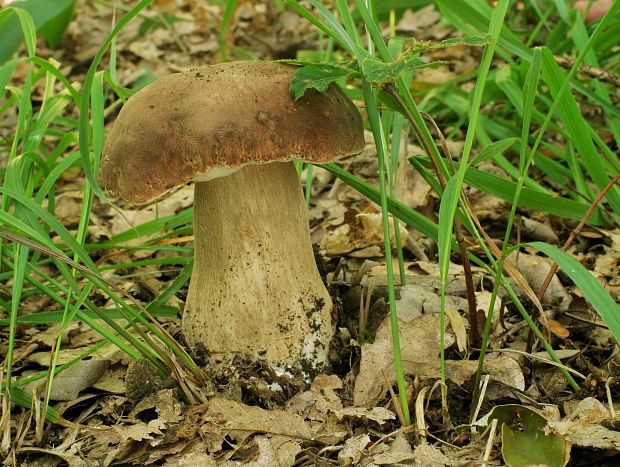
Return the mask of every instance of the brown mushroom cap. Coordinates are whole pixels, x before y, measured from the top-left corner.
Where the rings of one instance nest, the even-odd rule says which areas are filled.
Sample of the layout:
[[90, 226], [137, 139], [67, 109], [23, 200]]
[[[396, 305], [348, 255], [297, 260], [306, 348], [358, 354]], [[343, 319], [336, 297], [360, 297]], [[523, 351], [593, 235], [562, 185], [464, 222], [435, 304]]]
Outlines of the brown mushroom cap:
[[358, 110], [338, 86], [331, 86], [324, 94], [311, 90], [295, 102], [288, 90], [296, 68], [273, 62], [246, 61], [213, 65], [164, 77], [133, 95], [123, 107], [106, 142], [101, 163], [100, 180], [106, 191], [132, 204], [141, 204], [160, 197], [168, 191], [194, 180], [202, 181], [221, 176], [249, 164], [300, 159], [309, 162], [324, 163], [342, 156], [360, 153], [364, 144], [361, 118]]

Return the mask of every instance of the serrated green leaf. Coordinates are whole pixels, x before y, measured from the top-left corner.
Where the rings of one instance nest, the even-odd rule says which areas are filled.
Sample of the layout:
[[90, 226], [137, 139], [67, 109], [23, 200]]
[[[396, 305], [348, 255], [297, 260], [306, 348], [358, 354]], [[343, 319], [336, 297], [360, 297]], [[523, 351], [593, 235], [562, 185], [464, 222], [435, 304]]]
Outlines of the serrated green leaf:
[[421, 53], [425, 51], [441, 49], [450, 47], [463, 45], [470, 46], [487, 46], [491, 37], [487, 34], [471, 34], [458, 38], [450, 38], [439, 42], [425, 41], [420, 41], [413, 39], [402, 39], [406, 45], [404, 54], [411, 53]]
[[328, 89], [329, 85], [343, 79], [348, 78], [359, 74], [351, 64], [334, 64], [323, 63], [319, 64], [309, 64], [296, 70], [295, 74], [290, 86], [290, 93], [296, 101], [303, 96], [308, 89], [314, 89], [320, 92], [324, 92]]
[[374, 56], [363, 49], [355, 50], [359, 57], [360, 67], [366, 79], [375, 85], [388, 82], [393, 82], [399, 77], [406, 73], [417, 69], [429, 67], [435, 67], [448, 62], [444, 61], [429, 62], [419, 55], [426, 51], [446, 48], [461, 45], [478, 46], [482, 46], [487, 44], [489, 40], [489, 35], [470, 35], [462, 38], [453, 38], [442, 41], [438, 43], [426, 42], [416, 42], [407, 44], [408, 48], [402, 53], [392, 62], [384, 62]]

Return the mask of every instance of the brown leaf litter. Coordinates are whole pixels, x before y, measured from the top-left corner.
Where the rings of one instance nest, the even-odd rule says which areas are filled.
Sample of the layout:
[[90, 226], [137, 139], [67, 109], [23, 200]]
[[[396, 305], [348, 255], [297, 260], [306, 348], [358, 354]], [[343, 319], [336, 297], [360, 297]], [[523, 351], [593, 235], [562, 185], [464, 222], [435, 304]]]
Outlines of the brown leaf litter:
[[[439, 390], [432, 390], [439, 377], [440, 328], [438, 291], [440, 284], [437, 264], [427, 260], [436, 252], [436, 244], [401, 224], [400, 232], [405, 248], [405, 285], [396, 286], [396, 303], [408, 401], [425, 427], [400, 428], [398, 414], [390, 393], [394, 386], [394, 367], [387, 297], [381, 218], [378, 207], [321, 169], [315, 168], [310, 211], [313, 241], [321, 245], [330, 286], [338, 302], [338, 332], [332, 350], [333, 374], [317, 376], [309, 387], [300, 374], [288, 379], [259, 362], [250, 362], [240, 356], [217, 365], [209, 365], [207, 353], [194, 354], [207, 375], [209, 400], [202, 404], [189, 404], [181, 398], [175, 380], [159, 374], [144, 360], [133, 362], [112, 345], [103, 345], [87, 359], [56, 375], [52, 393], [53, 404], [72, 425], [47, 427], [41, 446], [36, 443], [31, 412], [12, 407], [0, 396], [0, 449], [9, 454], [4, 464], [84, 466], [88, 465], [251, 466], [335, 465], [348, 466], [421, 466], [470, 465], [483, 459], [484, 434], [457, 435], [446, 421]], [[608, 394], [617, 395], [620, 359], [615, 341], [591, 307], [560, 270], [542, 302], [552, 341], [563, 363], [588, 376], [582, 394], [571, 396], [557, 366], [541, 354], [524, 355], [527, 337], [521, 317], [502, 299], [495, 303], [488, 356], [483, 371], [488, 377], [480, 414], [487, 413], [494, 402], [510, 400], [549, 407], [548, 430], [586, 452], [619, 452], [615, 407]], [[126, 86], [147, 75], [158, 76], [219, 60], [218, 30], [223, 7], [196, 0], [160, 0], [118, 35], [117, 77]], [[276, 9], [271, 1], [238, 1], [226, 39], [231, 53], [234, 46], [266, 58], [294, 57], [296, 49], [317, 47], [313, 28], [290, 11]], [[449, 397], [447, 409], [454, 423], [468, 420], [476, 362], [467, 341], [466, 298], [462, 266], [452, 263], [449, 273], [443, 341]], [[40, 49], [62, 61], [62, 72], [78, 82], [120, 12], [88, 2], [81, 2], [60, 50]], [[96, 202], [89, 230], [89, 241], [96, 242], [158, 217], [174, 214], [192, 205], [191, 193], [181, 189], [166, 200], [145, 209], [113, 209]], [[620, 298], [620, 232], [591, 229], [571, 251], [616, 298]], [[59, 326], [19, 326], [14, 373], [20, 378], [47, 370]], [[395, 197], [433, 219], [440, 201], [405, 158], [423, 153], [419, 146], [403, 143]], [[413, 85], [418, 90], [472, 71], [480, 60], [477, 49], [454, 48], [434, 52], [433, 60], [449, 59], [452, 64], [420, 70]], [[144, 302], [160, 293], [175, 276], [176, 268], [170, 275], [144, 267], [127, 270], [134, 278], [108, 272], [105, 277]], [[424, 40], [440, 40], [451, 34], [432, 5], [415, 14], [405, 13], [396, 26], [400, 32]], [[82, 175], [74, 170], [63, 175], [55, 209], [57, 217], [68, 228], [76, 228], [81, 206]], [[521, 238], [557, 243], [569, 227], [554, 217], [520, 210], [519, 233]], [[100, 335], [79, 321], [64, 329], [58, 364], [69, 362], [102, 340]], [[505, 224], [506, 203], [476, 190], [468, 190], [479, 218], [495, 239]], [[549, 263], [528, 250], [510, 258], [535, 291], [549, 269]], [[341, 163], [368, 182], [377, 186], [376, 155], [370, 139], [364, 154]], [[492, 279], [482, 270], [474, 269], [478, 310], [488, 313]], [[103, 252], [98, 259], [101, 265], [156, 257], [154, 250]], [[50, 308], [50, 300], [34, 295], [25, 299], [21, 310], [25, 316]], [[1, 135], [13, 130], [16, 122], [7, 112], [0, 123]], [[167, 304], [182, 308], [186, 290], [182, 290]], [[0, 285], [0, 297], [9, 300], [10, 280]], [[171, 13], [180, 19], [169, 27], [160, 20]], [[43, 392], [43, 378], [24, 389]], [[5, 328], [1, 328], [0, 354], [6, 355]], [[171, 334], [181, 340], [176, 323], [165, 323]], [[191, 236], [170, 239], [180, 245], [190, 245]], [[98, 306], [108, 306], [107, 299], [94, 291]], [[498, 465], [500, 453], [495, 448], [493, 462]], [[456, 155], [462, 142], [457, 141], [452, 149]], [[529, 297], [516, 287], [525, 301]]]

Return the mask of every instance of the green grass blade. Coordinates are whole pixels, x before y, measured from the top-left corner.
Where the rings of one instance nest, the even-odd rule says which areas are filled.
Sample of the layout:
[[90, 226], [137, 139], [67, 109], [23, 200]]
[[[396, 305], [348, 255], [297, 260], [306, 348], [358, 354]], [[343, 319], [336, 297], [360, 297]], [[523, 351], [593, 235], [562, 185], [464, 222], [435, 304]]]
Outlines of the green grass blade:
[[[36, 29], [32, 17], [28, 11], [24, 9], [16, 7], [6, 7], [0, 11], [0, 25], [6, 22], [11, 14], [12, 13], [18, 17], [29, 56], [36, 56]], [[13, 52], [12, 50], [7, 55], [8, 50], [2, 50], [5, 59], [9, 57]]]
[[136, 16], [145, 8], [153, 2], [153, 0], [142, 0], [122, 16], [116, 25], [98, 50], [90, 66], [85, 79], [82, 90], [80, 105], [79, 146], [85, 175], [93, 190], [96, 195], [103, 200], [108, 200], [97, 183], [95, 174], [98, 162], [91, 153], [92, 149], [90, 131], [90, 112], [91, 92], [94, 82], [97, 69], [104, 55], [112, 41], [121, 30]]
[[555, 246], [542, 242], [531, 242], [523, 245], [537, 249], [553, 260], [571, 279], [581, 290], [603, 320], [613, 334], [617, 341], [620, 341], [620, 307], [598, 281], [593, 274], [589, 271], [577, 260], [570, 255]]
[[228, 32], [228, 28], [234, 13], [237, 4], [237, 0], [227, 0], [226, 5], [220, 26], [219, 37], [220, 56], [220, 60], [224, 62], [228, 61], [227, 52], [226, 39], [226, 35]]
[[[438, 237], [438, 225], [425, 216], [391, 197], [387, 197], [387, 203], [389, 212], [407, 224], [408, 226], [417, 230], [424, 235], [436, 240]], [[330, 164], [320, 165], [337, 177], [341, 179], [369, 199], [378, 204], [381, 202], [379, 190], [334, 164]]]
[[[603, 189], [609, 184], [610, 178], [604, 167], [598, 152], [591, 137], [591, 129], [583, 117], [572, 94], [568, 92], [560, 93], [566, 79], [556, 63], [549, 49], [545, 48], [543, 52], [543, 76], [552, 94], [559, 102], [557, 109], [567, 130], [569, 136], [583, 160], [583, 165], [599, 188]], [[616, 187], [612, 187], [607, 194], [607, 198], [616, 215], [620, 219], [620, 190]]]

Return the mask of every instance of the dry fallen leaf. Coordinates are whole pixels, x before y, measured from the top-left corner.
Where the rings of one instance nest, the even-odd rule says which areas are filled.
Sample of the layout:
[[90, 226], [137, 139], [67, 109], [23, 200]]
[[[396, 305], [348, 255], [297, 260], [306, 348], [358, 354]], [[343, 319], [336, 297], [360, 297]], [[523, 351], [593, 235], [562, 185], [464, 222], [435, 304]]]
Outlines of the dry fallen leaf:
[[[382, 217], [380, 213], [368, 212], [360, 212], [350, 209], [345, 214], [343, 219], [333, 220], [329, 222], [322, 240], [322, 246], [325, 250], [328, 256], [335, 256], [342, 255], [373, 246], [373, 257], [380, 253], [380, 247], [384, 242]], [[406, 238], [408, 233], [405, 227], [401, 225], [401, 238]], [[392, 245], [395, 242], [392, 231]]]
[[[130, 229], [136, 226], [155, 219], [171, 215], [185, 208], [190, 207], [193, 203], [193, 187], [186, 186], [175, 191], [161, 200], [149, 206], [133, 209], [122, 209], [118, 211], [110, 209], [111, 221], [111, 234], [115, 235]], [[141, 237], [138, 239], [141, 245], [145, 242], [145, 237]]]
[[617, 300], [620, 299], [620, 230], [607, 232], [607, 236], [611, 242], [611, 246], [601, 245], [603, 249], [602, 254], [597, 255], [594, 268], [594, 272], [604, 286]]
[[358, 466], [366, 447], [371, 443], [370, 437], [366, 434], [362, 434], [348, 439], [345, 442], [344, 446], [338, 454], [338, 464], [343, 467], [349, 467], [357, 464]]
[[228, 436], [236, 441], [241, 443], [254, 433], [262, 433], [285, 436], [294, 439], [312, 439], [312, 431], [310, 425], [298, 415], [289, 411], [268, 410], [216, 397], [208, 401], [205, 415], [209, 431], [221, 434], [222, 438]]
[[[360, 370], [355, 382], [354, 401], [355, 406], [373, 407], [386, 395], [388, 388], [395, 381], [394, 372], [392, 344], [390, 330], [390, 321], [388, 316], [380, 325], [373, 343], [362, 345], [362, 356], [360, 364]], [[439, 353], [440, 349], [439, 314], [421, 316], [408, 322], [399, 320], [399, 330], [402, 360], [405, 374], [417, 377], [421, 380], [439, 378]], [[484, 374], [489, 374], [492, 380], [520, 390], [525, 390], [525, 380], [519, 363], [511, 357], [486, 358], [483, 368]], [[474, 375], [477, 369], [478, 361], [460, 360], [446, 360], [446, 378], [458, 385], [462, 385]], [[454, 336], [448, 329], [445, 334], [445, 343], [447, 349], [456, 341]]]
[[137, 441], [146, 440], [154, 440], [158, 437], [162, 436], [163, 434], [161, 430], [165, 428], [165, 422], [156, 418], [147, 423], [139, 422], [133, 425], [117, 425], [112, 428], [119, 436], [122, 442], [125, 442], [129, 440]]
[[90, 387], [100, 379], [110, 365], [110, 360], [104, 360], [90, 359], [88, 360], [81, 360], [72, 365], [55, 376], [50, 395], [50, 400], [61, 401], [70, 401], [76, 399], [81, 391]]
[[601, 424], [611, 419], [611, 415], [606, 407], [596, 399], [590, 397], [581, 401], [577, 406], [573, 412], [568, 415], [561, 421], [548, 423], [549, 431], [553, 434], [558, 435], [573, 445], [583, 447], [588, 447], [605, 450], [606, 449], [620, 451], [620, 433], [614, 429], [607, 428]]
[[307, 419], [317, 421], [324, 421], [327, 417], [329, 412], [335, 412], [342, 408], [342, 403], [341, 398], [333, 391], [343, 389], [343, 382], [335, 375], [318, 375], [313, 382], [310, 390], [298, 394], [288, 401], [286, 408]]
[[407, 9], [404, 13], [400, 21], [396, 25], [396, 30], [399, 32], [405, 33], [409, 35], [421, 29], [427, 28], [439, 21], [441, 18], [441, 14], [436, 10], [435, 6], [431, 4], [414, 12], [414, 11]]
[[292, 439], [286, 436], [276, 436], [270, 437], [259, 435], [254, 438], [254, 442], [256, 446], [256, 452], [253, 458], [246, 462], [234, 460], [230, 460], [217, 464], [223, 467], [235, 467], [241, 465], [251, 467], [269, 467], [273, 466], [284, 467], [292, 467], [295, 463], [295, 459], [297, 455], [301, 450], [300, 442]]
[[[551, 268], [549, 261], [540, 256], [532, 255], [522, 252], [513, 252], [508, 257], [515, 265], [521, 274], [525, 277], [532, 289], [536, 292], [540, 289], [547, 274]], [[547, 306], [554, 305], [558, 306], [563, 309], [567, 307], [572, 299], [556, 275], [554, 275], [549, 285], [543, 298], [542, 303]], [[520, 287], [516, 289], [520, 292]]]
[[521, 227], [524, 234], [533, 239], [542, 241], [553, 244], [559, 244], [559, 238], [550, 225], [525, 217], [521, 217]]
[[399, 433], [393, 440], [389, 450], [377, 454], [370, 457], [369, 461], [377, 465], [385, 465], [389, 466], [402, 465], [410, 465], [414, 459], [413, 450], [410, 444], [402, 433]]
[[396, 415], [388, 409], [379, 406], [370, 408], [360, 407], [354, 407], [350, 406], [336, 411], [335, 415], [338, 420], [351, 419], [366, 422], [373, 421], [380, 425], [382, 425], [392, 420], [396, 419]]
[[[360, 364], [360, 371], [356, 379], [354, 393], [354, 406], [372, 407], [383, 397], [387, 391], [386, 381], [391, 382], [394, 376], [392, 345], [389, 316], [381, 324], [378, 329], [373, 344], [362, 344], [362, 358]], [[416, 366], [427, 365], [436, 369], [438, 376], [440, 344], [439, 319], [438, 313], [429, 315], [423, 315], [409, 321], [399, 320], [399, 331], [403, 364], [413, 371]], [[454, 343], [453, 333], [445, 332], [445, 345], [447, 349]]]
[[204, 467], [216, 467], [217, 463], [214, 457], [207, 453], [208, 445], [198, 438], [189, 444], [179, 453], [167, 457], [163, 467], [193, 467], [197, 466]]

